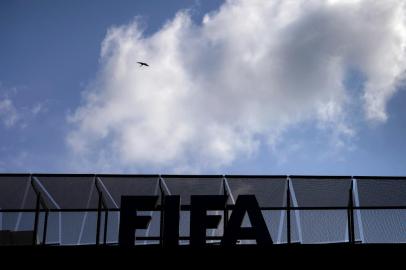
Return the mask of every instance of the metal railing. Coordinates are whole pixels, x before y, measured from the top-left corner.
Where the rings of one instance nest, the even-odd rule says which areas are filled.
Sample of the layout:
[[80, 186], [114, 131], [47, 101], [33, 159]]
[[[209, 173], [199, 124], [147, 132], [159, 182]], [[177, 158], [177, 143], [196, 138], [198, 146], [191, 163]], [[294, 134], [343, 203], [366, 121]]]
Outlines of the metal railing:
[[[232, 198], [232, 203], [226, 205], [223, 214], [223, 231], [227, 226], [227, 221], [234, 207], [234, 200], [228, 183], [227, 176], [221, 175], [216, 176], [186, 175], [179, 176], [169, 175], [101, 175], [78, 174], [74, 175], [70, 174], [0, 174], [0, 178], [10, 176], [27, 176], [29, 180], [36, 197], [35, 209], [0, 209], [0, 213], [34, 213], [33, 235], [34, 234], [32, 245], [47, 245], [48, 221], [50, 213], [66, 213], [70, 212], [85, 213], [93, 212], [97, 213], [97, 218], [95, 232], [95, 240], [94, 244], [101, 245], [101, 226], [103, 226], [103, 245], [109, 244], [107, 240], [108, 236], [109, 212], [120, 212], [120, 207], [109, 207], [105, 195], [106, 191], [101, 179], [106, 176], [110, 177], [114, 176], [121, 177], [157, 177], [160, 197], [161, 200], [156, 209], [160, 214], [160, 235], [162, 235], [163, 227], [163, 209], [162, 205], [167, 195], [176, 195], [171, 193], [165, 181], [166, 177], [196, 178], [207, 177], [222, 177], [222, 194]], [[324, 211], [345, 210], [347, 214], [348, 243], [352, 244], [357, 243], [355, 234], [354, 215], [354, 211], [359, 210], [406, 210], [406, 205], [364, 206], [358, 206], [354, 205], [354, 179], [363, 179], [367, 178], [378, 179], [394, 179], [402, 181], [406, 180], [404, 177], [360, 176], [355, 177], [347, 176], [270, 176], [242, 175], [244, 176], [231, 176], [245, 178], [248, 180], [251, 178], [286, 178], [286, 194], [284, 206], [260, 206], [261, 211], [274, 210], [286, 212], [286, 244], [292, 244], [292, 211]], [[44, 187], [40, 187], [37, 182], [42, 176], [65, 177], [74, 176], [93, 177], [98, 199], [97, 208], [82, 208], [56, 209], [51, 207], [47, 204], [42, 191]], [[292, 206], [291, 201], [291, 179], [296, 177], [326, 180], [331, 179], [347, 179], [352, 181], [348, 191], [348, 206]], [[147, 236], [138, 236], [136, 240], [155, 241], [162, 243], [162, 236]], [[42, 240], [38, 243], [40, 213], [44, 213], [44, 221], [42, 231]], [[191, 211], [191, 204], [183, 204], [180, 208], [181, 211]], [[222, 240], [221, 236], [209, 235], [206, 240]], [[180, 236], [178, 240], [190, 240], [190, 236]], [[104, 213], [104, 218], [102, 221], [102, 213]]]

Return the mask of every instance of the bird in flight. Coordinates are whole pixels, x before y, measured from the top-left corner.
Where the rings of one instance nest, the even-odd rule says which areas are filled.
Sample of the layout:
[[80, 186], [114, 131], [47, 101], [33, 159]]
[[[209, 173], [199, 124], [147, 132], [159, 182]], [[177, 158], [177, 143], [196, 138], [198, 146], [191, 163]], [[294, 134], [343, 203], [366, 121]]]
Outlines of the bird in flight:
[[150, 66], [146, 63], [142, 62], [136, 62], [140, 64], [140, 67], [144, 66], [148, 66], [148, 67]]

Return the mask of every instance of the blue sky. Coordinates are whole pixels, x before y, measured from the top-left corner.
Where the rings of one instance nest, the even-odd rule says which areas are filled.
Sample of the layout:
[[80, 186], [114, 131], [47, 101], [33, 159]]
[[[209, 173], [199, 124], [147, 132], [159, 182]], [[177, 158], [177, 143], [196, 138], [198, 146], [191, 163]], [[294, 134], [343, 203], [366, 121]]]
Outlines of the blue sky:
[[[169, 173], [176, 172], [248, 174], [334, 174], [357, 175], [406, 175], [405, 78], [406, 71], [405, 30], [401, 22], [406, 21], [404, 0], [372, 5], [370, 1], [344, 1], [340, 4], [313, 0], [311, 5], [265, 4], [259, 2], [231, 1], [227, 4], [217, 1], [7, 1], [0, 2], [0, 172], [94, 172]], [[147, 69], [140, 69], [135, 61], [146, 61], [152, 65]], [[343, 22], [348, 22], [349, 27], [341, 27]]]

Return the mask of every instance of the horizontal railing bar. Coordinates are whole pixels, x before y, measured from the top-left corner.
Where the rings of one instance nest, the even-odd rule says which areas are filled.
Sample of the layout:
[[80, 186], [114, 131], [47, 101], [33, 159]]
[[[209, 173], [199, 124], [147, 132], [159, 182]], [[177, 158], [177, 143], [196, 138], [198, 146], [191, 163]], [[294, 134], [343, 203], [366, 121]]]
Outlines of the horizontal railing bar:
[[[359, 207], [354, 206], [353, 209], [356, 210], [406, 210], [406, 206], [357, 206]], [[71, 209], [40, 209], [40, 212], [96, 212], [99, 210], [96, 208], [89, 208], [87, 209], [83, 208]], [[290, 207], [289, 210], [317, 210], [321, 211], [328, 210], [348, 210], [348, 207]], [[0, 209], [0, 212], [35, 212], [35, 209]], [[260, 209], [264, 211], [279, 210], [287, 210], [287, 207], [260, 207]], [[106, 211], [113, 212], [119, 212], [121, 209], [113, 208], [102, 209], [102, 212]], [[191, 209], [190, 205], [181, 206], [181, 211], [190, 211]], [[161, 206], [157, 206], [159, 207], [152, 211], [157, 212], [161, 210]], [[232, 210], [235, 208], [232, 206], [225, 208], [228, 210]]]
[[[343, 175], [339, 176], [335, 175], [250, 175], [252, 174], [244, 175], [212, 175], [208, 174], [198, 175], [189, 175], [165, 174], [161, 177], [170, 178], [221, 178], [224, 176], [227, 178], [289, 178], [287, 177], [298, 179], [302, 178], [303, 179], [321, 179], [325, 180], [344, 179], [349, 179], [353, 178], [358, 179], [374, 179], [379, 180], [383, 179], [392, 180], [406, 180], [406, 176], [381, 176], [353, 175], [355, 176]], [[103, 177], [117, 177], [124, 178], [159, 177], [159, 174], [89, 174], [79, 173], [77, 174], [71, 173], [8, 173], [0, 173], [0, 177], [26, 177], [30, 175], [40, 177], [92, 177], [96, 176]]]
[[[158, 236], [136, 236], [136, 240], [160, 240], [160, 237]], [[211, 236], [207, 235], [206, 238], [208, 240], [221, 240], [224, 238], [221, 236]], [[179, 236], [179, 240], [190, 240], [190, 236]]]
[[303, 179], [322, 180], [338, 180], [336, 179], [351, 180], [352, 178], [352, 176], [344, 175], [289, 175], [289, 177], [291, 180], [298, 179]]
[[288, 175], [225, 175], [224, 177], [228, 179], [226, 180], [232, 180], [234, 178], [240, 179], [243, 178], [249, 178], [260, 179], [264, 178], [268, 179], [270, 178], [281, 179], [287, 180]]

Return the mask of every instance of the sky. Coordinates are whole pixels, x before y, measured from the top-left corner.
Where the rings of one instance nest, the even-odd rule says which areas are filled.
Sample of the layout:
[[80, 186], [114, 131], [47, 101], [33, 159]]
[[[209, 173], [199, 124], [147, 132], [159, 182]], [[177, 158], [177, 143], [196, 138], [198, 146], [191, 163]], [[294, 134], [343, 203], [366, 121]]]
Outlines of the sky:
[[[186, 0], [166, 1], [49, 0], [33, 1], [3, 0], [0, 4], [0, 172], [99, 173], [282, 174], [353, 175], [406, 175], [406, 92], [406, 1], [334, 0], [264, 1], [259, 0], [199, 1]], [[150, 67], [139, 67], [138, 61], [147, 62]]]

